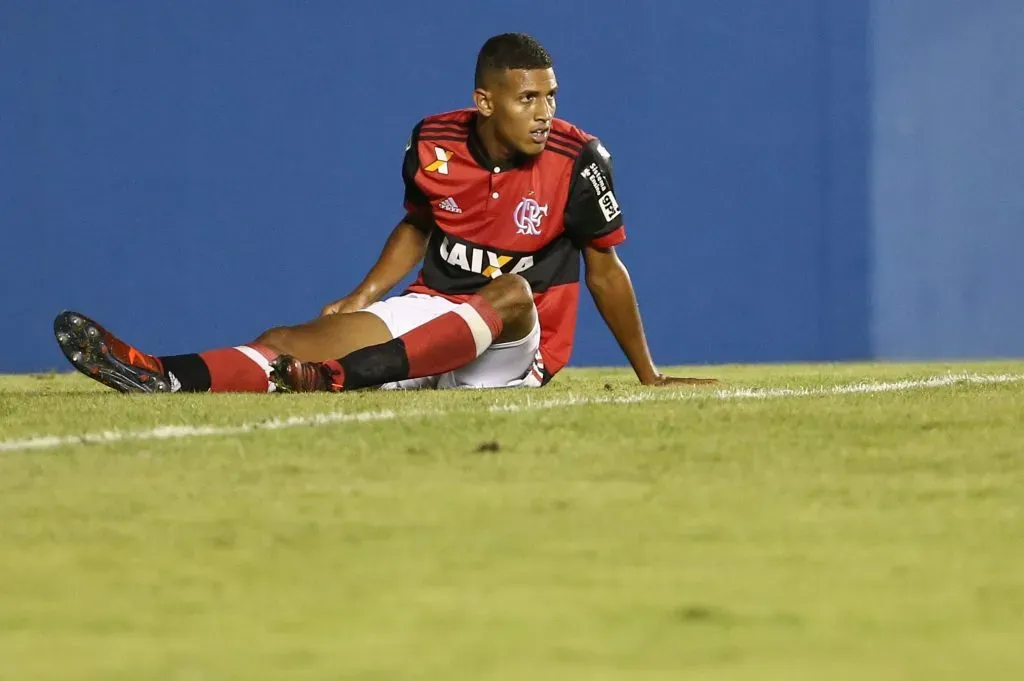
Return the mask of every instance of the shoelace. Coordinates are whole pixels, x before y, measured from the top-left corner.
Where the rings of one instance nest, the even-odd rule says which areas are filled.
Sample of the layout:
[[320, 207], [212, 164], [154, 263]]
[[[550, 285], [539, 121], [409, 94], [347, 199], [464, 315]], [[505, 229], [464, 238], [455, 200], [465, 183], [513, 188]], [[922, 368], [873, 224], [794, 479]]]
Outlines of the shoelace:
[[298, 379], [295, 388], [299, 391], [309, 392], [319, 390], [322, 382], [322, 378], [316, 364], [303, 362], [299, 364], [299, 371], [296, 377]]

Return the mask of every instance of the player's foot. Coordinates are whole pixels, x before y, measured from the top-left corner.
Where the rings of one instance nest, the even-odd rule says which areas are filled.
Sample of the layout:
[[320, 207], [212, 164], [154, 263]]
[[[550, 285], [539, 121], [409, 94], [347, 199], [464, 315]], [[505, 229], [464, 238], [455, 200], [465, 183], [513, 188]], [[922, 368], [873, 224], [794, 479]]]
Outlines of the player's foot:
[[155, 357], [141, 352], [116, 337], [94, 321], [76, 312], [63, 311], [54, 320], [54, 334], [65, 356], [83, 374], [109, 387], [124, 393], [135, 392], [171, 392], [170, 382]]
[[338, 374], [330, 368], [327, 363], [315, 362], [302, 362], [289, 355], [280, 355], [271, 362], [270, 379], [275, 385], [278, 392], [306, 392], [327, 391], [336, 392], [342, 389]]

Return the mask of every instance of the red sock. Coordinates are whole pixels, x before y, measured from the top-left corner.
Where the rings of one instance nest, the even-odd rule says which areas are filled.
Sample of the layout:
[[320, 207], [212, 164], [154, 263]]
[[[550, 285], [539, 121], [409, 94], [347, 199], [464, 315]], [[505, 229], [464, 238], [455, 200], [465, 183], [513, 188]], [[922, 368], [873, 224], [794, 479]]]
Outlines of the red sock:
[[500, 315], [483, 297], [474, 294], [466, 303], [407, 333], [384, 343], [360, 349], [336, 361], [323, 363], [332, 371], [334, 384], [347, 390], [375, 386], [405, 379], [436, 375], [462, 367], [481, 355], [501, 333], [503, 325]]
[[208, 368], [210, 380], [209, 392], [260, 392], [265, 393], [271, 391], [273, 384], [269, 382], [270, 362], [278, 355], [266, 347], [255, 343], [231, 348], [218, 349], [200, 353], [199, 356]]
[[436, 375], [462, 367], [480, 356], [501, 333], [503, 325], [500, 315], [482, 296], [474, 295], [457, 308], [423, 325], [412, 330], [400, 337], [404, 344], [409, 366], [408, 377], [413, 378]]

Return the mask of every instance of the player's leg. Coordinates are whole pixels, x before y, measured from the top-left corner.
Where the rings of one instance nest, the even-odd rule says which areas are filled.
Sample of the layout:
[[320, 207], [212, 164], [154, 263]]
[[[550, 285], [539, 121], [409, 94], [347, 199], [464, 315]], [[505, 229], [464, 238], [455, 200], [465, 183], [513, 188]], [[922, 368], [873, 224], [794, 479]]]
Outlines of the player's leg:
[[308, 362], [322, 361], [348, 354], [358, 349], [388, 341], [392, 338], [390, 330], [380, 317], [369, 312], [362, 311], [350, 313], [326, 315], [298, 325], [272, 328], [259, 336], [255, 342], [270, 348], [277, 354], [287, 354]]
[[269, 380], [270, 362], [283, 352], [314, 360], [346, 354], [358, 348], [383, 342], [391, 338], [391, 334], [378, 317], [365, 313], [340, 314], [321, 317], [302, 325], [275, 328], [263, 334], [254, 343], [182, 355], [156, 356], [141, 351], [113, 335], [99, 324], [80, 313], [64, 311], [54, 321], [55, 334], [65, 356], [82, 373], [120, 392], [162, 392], [179, 390], [189, 392], [266, 392], [275, 388]]
[[[417, 293], [409, 293], [377, 302], [367, 307], [366, 311], [380, 317], [388, 328], [392, 338], [397, 338], [455, 309], [460, 304], [441, 296]], [[440, 377], [436, 375], [408, 379], [382, 384], [381, 389], [414, 390], [435, 388]]]
[[519, 275], [505, 275], [494, 280], [467, 301], [448, 312], [389, 341], [357, 350], [339, 359], [318, 363], [305, 363], [285, 354], [273, 362], [275, 380], [280, 389], [299, 391], [351, 389], [381, 385], [413, 378], [443, 374], [467, 365], [484, 353], [492, 344], [518, 341], [530, 335], [537, 325], [537, 314], [529, 284]]
[[263, 333], [253, 342], [243, 346], [207, 351], [201, 353], [158, 358], [169, 374], [176, 377], [182, 391], [209, 392], [265, 392], [274, 390], [275, 386], [269, 379], [272, 361], [282, 354], [302, 357], [308, 361], [318, 361], [389, 340], [391, 336], [387, 328], [377, 316], [363, 312], [322, 316], [305, 323], [291, 326], [276, 327]]
[[468, 364], [439, 376], [436, 385], [437, 389], [468, 388], [537, 387], [543, 386], [544, 376], [544, 365], [540, 350], [541, 329], [539, 323], [527, 337], [518, 340], [502, 343], [494, 343], [479, 357]]

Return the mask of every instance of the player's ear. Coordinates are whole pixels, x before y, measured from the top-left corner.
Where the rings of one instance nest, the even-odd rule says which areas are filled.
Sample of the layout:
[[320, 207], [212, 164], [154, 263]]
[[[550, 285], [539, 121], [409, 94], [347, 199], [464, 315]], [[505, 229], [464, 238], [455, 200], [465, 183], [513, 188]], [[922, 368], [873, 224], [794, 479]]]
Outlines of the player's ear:
[[473, 97], [475, 105], [479, 113], [486, 118], [493, 114], [494, 108], [492, 96], [491, 92], [482, 88], [478, 88], [474, 90]]

